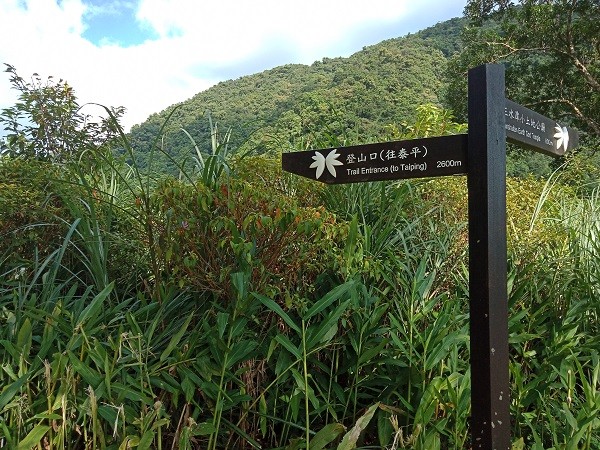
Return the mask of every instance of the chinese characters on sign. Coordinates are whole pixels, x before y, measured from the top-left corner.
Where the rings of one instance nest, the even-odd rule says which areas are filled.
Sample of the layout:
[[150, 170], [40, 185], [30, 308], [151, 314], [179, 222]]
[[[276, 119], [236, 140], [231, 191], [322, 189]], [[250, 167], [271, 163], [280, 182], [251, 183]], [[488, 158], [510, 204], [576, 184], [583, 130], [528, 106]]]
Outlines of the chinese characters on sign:
[[567, 150], [574, 148], [577, 144], [577, 133], [569, 128], [561, 125], [554, 121], [521, 105], [506, 99], [504, 114], [505, 118], [505, 128], [508, 141], [553, 156], [563, 156]]
[[424, 144], [422, 147], [416, 145], [409, 150], [403, 147], [397, 151], [393, 148], [384, 149], [379, 152], [364, 153], [366, 152], [349, 153], [346, 158], [346, 164], [351, 164], [365, 162], [368, 160], [372, 161], [378, 159], [382, 161], [389, 161], [395, 159], [406, 160], [412, 155], [415, 159], [419, 156], [426, 157], [428, 152], [427, 148]]
[[[374, 161], [390, 162], [389, 169], [390, 173], [419, 171], [423, 172], [427, 170], [427, 162], [422, 162], [421, 158], [425, 158], [428, 152], [427, 148], [424, 144], [423, 146], [413, 146], [411, 150], [403, 147], [398, 150], [391, 148], [385, 148], [377, 152], [355, 152], [349, 153], [346, 157], [346, 170], [348, 175], [362, 175], [380, 172], [384, 173], [388, 173], [388, 167], [366, 167], [354, 168], [352, 165]], [[400, 160], [393, 163], [390, 163], [395, 160]]]
[[[427, 138], [352, 146], [291, 153], [283, 153], [282, 164], [285, 171], [330, 184], [376, 181], [467, 174], [467, 135], [452, 135]], [[567, 151], [577, 146], [578, 136], [577, 132], [523, 106], [506, 99], [504, 110], [504, 127], [508, 141], [553, 156], [562, 156]]]
[[438, 137], [370, 144], [338, 148], [282, 154], [283, 170], [331, 184], [427, 177], [448, 175], [465, 174], [467, 169], [466, 152], [467, 135], [452, 135]]

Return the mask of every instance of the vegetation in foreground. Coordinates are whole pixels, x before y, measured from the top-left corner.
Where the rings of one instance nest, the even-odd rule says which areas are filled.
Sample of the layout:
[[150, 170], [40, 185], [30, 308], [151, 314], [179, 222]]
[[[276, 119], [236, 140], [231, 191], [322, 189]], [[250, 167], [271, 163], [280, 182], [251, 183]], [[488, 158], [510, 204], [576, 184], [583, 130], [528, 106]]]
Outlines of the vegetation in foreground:
[[[468, 316], [465, 259], [465, 186], [462, 178], [321, 188], [279, 173], [277, 161], [266, 158], [221, 159], [222, 142], [189, 179], [154, 181], [104, 155], [92, 175], [76, 168], [58, 171], [49, 162], [17, 158], [2, 159], [2, 285], [0, 296], [2, 328], [0, 425], [2, 444], [8, 448], [284, 448], [450, 448], [468, 448], [469, 386]], [[583, 198], [557, 177], [546, 183], [533, 179], [511, 180], [509, 192], [511, 246], [509, 260], [512, 426], [516, 448], [595, 448], [599, 445], [598, 274], [598, 190]]]
[[[370, 448], [442, 449], [469, 448], [470, 383], [466, 254], [466, 186], [463, 178], [323, 187], [280, 173], [278, 158], [241, 156], [226, 133], [210, 122], [210, 152], [197, 151], [192, 138], [188, 164], [172, 161], [179, 177], [152, 177], [153, 154], [159, 152], [160, 129], [143, 164], [137, 164], [138, 154], [118, 126], [118, 110], [106, 110], [107, 119], [80, 132], [83, 118], [72, 91], [59, 84], [25, 83], [13, 72], [24, 102], [0, 116], [6, 121], [27, 113], [29, 128], [22, 129], [16, 120], [0, 161], [0, 448], [97, 449]], [[511, 424], [514, 449], [600, 449], [599, 206], [598, 169], [582, 154], [573, 156], [549, 179], [511, 178], [508, 185]], [[396, 138], [465, 131], [445, 110], [428, 105], [420, 106], [409, 123], [389, 127], [385, 131]], [[337, 145], [352, 138], [335, 135], [315, 137], [315, 146]], [[35, 116], [39, 99], [57, 101], [47, 115]], [[69, 134], [52, 124], [71, 123]], [[114, 156], [118, 149], [128, 163]]]

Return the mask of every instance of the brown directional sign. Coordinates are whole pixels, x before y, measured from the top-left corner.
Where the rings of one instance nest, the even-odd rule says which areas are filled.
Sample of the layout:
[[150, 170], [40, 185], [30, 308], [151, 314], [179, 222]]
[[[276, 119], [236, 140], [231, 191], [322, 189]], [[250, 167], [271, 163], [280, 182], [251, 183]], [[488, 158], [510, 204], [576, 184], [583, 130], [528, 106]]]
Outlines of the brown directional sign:
[[504, 113], [506, 134], [508, 141], [548, 155], [557, 157], [564, 155], [567, 151], [576, 147], [578, 143], [578, 134], [574, 129], [564, 126], [557, 122], [531, 110], [510, 100], [506, 99], [505, 109]]
[[285, 171], [329, 184], [335, 184], [416, 178], [467, 174], [467, 134], [460, 134], [427, 138], [352, 146], [287, 153], [282, 154], [282, 166]]

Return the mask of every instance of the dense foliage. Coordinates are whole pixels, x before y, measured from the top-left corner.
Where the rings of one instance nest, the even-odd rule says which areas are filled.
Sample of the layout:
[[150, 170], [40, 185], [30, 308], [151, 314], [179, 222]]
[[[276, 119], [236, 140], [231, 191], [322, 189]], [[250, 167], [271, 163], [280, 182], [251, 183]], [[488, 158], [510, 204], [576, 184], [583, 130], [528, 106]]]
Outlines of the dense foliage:
[[[32, 448], [39, 442], [46, 448], [331, 448], [468, 448], [469, 385], [465, 183], [463, 178], [321, 187], [280, 173], [278, 161], [266, 157], [214, 159], [228, 170], [190, 172], [186, 181], [171, 179], [151, 180], [148, 175], [101, 156], [102, 173], [88, 174], [80, 170], [57, 173], [49, 162], [5, 157], [0, 166], [8, 180], [0, 195], [3, 235], [0, 300], [1, 340], [0, 442], [9, 448]], [[515, 448], [544, 448], [561, 445], [597, 448], [600, 428], [598, 287], [600, 272], [597, 243], [600, 220], [597, 190], [591, 197], [578, 198], [574, 190], [557, 179], [546, 182], [528, 179], [509, 182], [510, 252], [509, 268], [512, 412]], [[456, 130], [448, 116], [424, 107], [418, 122], [407, 124], [406, 130]], [[11, 199], [31, 198], [29, 215], [19, 215]], [[54, 197], [52, 210], [35, 200]]]
[[600, 5], [597, 1], [583, 0], [568, 1], [564, 0], [520, 0], [516, 2], [477, 0], [470, 0], [464, 10], [471, 23], [464, 34], [465, 50], [459, 57], [463, 69], [486, 62], [501, 62], [507, 65], [509, 96], [518, 101], [526, 100], [534, 109], [558, 120], [566, 120], [583, 130], [600, 137], [600, 22]]
[[[600, 156], [596, 151], [600, 137], [600, 6], [597, 1], [533, 0], [506, 1], [470, 0], [464, 11], [469, 22], [462, 32], [463, 50], [452, 57], [449, 66], [448, 80], [449, 84], [445, 100], [461, 119], [466, 119], [466, 74], [468, 69], [484, 63], [499, 63], [506, 67], [507, 97], [558, 121], [580, 129], [582, 146], [579, 151], [597, 167], [600, 163]], [[510, 173], [519, 174], [530, 173], [547, 175], [551, 171], [547, 159], [511, 148], [509, 167]]]
[[[161, 146], [175, 158], [180, 160], [190, 157], [190, 137], [199, 144], [202, 151], [209, 152], [210, 130], [206, 117], [207, 112], [222, 130], [231, 129], [231, 143], [237, 149], [263, 153], [275, 153], [293, 148], [314, 146], [334, 135], [362, 141], [380, 139], [387, 125], [405, 120], [420, 104], [431, 103], [439, 106], [442, 88], [442, 76], [447, 60], [437, 46], [452, 45], [452, 40], [431, 32], [425, 39], [417, 35], [390, 40], [364, 49], [348, 58], [326, 58], [311, 65], [286, 65], [257, 74], [222, 82], [184, 102], [152, 116], [144, 123], [131, 129], [131, 143], [141, 154], [147, 154], [165, 118], [171, 115]], [[157, 164], [174, 168], [165, 161]]]
[[[197, 98], [211, 103], [211, 114], [188, 123], [185, 104], [151, 120], [127, 137], [118, 126], [118, 110], [105, 109], [110, 140], [99, 139], [100, 128], [84, 126], [65, 83], [18, 84], [23, 101], [0, 114], [3, 121], [27, 116], [27, 129], [18, 120], [6, 143], [12, 150], [0, 157], [0, 448], [15, 449], [327, 449], [381, 448], [430, 450], [472, 448], [469, 435], [470, 395], [466, 182], [463, 177], [323, 186], [281, 172], [278, 149], [365, 141], [355, 128], [368, 130], [368, 138], [398, 139], [465, 132], [465, 126], [438, 105], [444, 56], [428, 47], [435, 45], [446, 55], [461, 47], [454, 39], [430, 30], [428, 35], [384, 42], [346, 60], [327, 60], [311, 66], [286, 66], [263, 74], [272, 86], [262, 86], [259, 75], [225, 83]], [[509, 178], [507, 191], [509, 248], [508, 271], [512, 440], [514, 449], [600, 449], [600, 191], [597, 168], [589, 158], [573, 155], [549, 178]], [[244, 85], [249, 96], [231, 98], [239, 110], [233, 113], [219, 97]], [[181, 151], [190, 155], [186, 165], [166, 156], [180, 138]], [[306, 90], [291, 82], [291, 75], [304, 77], [314, 87]], [[44, 116], [34, 115], [47, 101], [61, 106]], [[57, 130], [43, 125], [65, 119], [74, 127]], [[258, 128], [244, 114], [262, 108]], [[176, 177], [151, 170], [168, 162]], [[398, 56], [415, 63], [398, 74]], [[425, 51], [428, 71], [415, 67]], [[381, 76], [370, 69], [386, 59]], [[44, 146], [40, 138], [69, 146]], [[268, 116], [268, 107], [278, 108], [278, 116]]]
[[[34, 74], [29, 82], [21, 77], [13, 66], [5, 64], [10, 77], [11, 86], [19, 92], [18, 102], [13, 106], [2, 110], [0, 116], [0, 124], [5, 129], [6, 135], [0, 142], [0, 155], [23, 156], [53, 161], [59, 163], [78, 160], [84, 164], [87, 150], [108, 146], [118, 134], [113, 122], [104, 117], [94, 117], [82, 111], [85, 105], [79, 105], [72, 87], [64, 80], [55, 81], [51, 75], [44, 82], [38, 74]], [[124, 108], [112, 108], [111, 112], [116, 118], [123, 114]], [[96, 105], [103, 111], [103, 107]]]

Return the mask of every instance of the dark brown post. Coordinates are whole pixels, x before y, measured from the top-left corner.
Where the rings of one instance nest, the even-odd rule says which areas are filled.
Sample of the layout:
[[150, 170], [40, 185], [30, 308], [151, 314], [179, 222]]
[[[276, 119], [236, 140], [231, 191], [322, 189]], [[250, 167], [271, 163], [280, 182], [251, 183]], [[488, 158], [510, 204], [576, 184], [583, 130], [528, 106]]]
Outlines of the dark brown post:
[[509, 399], [507, 269], [506, 230], [506, 169], [505, 94], [504, 67], [499, 65], [483, 65], [470, 70], [468, 77], [468, 164], [469, 256], [470, 342], [472, 393], [471, 432], [473, 449], [500, 450], [511, 450]]

